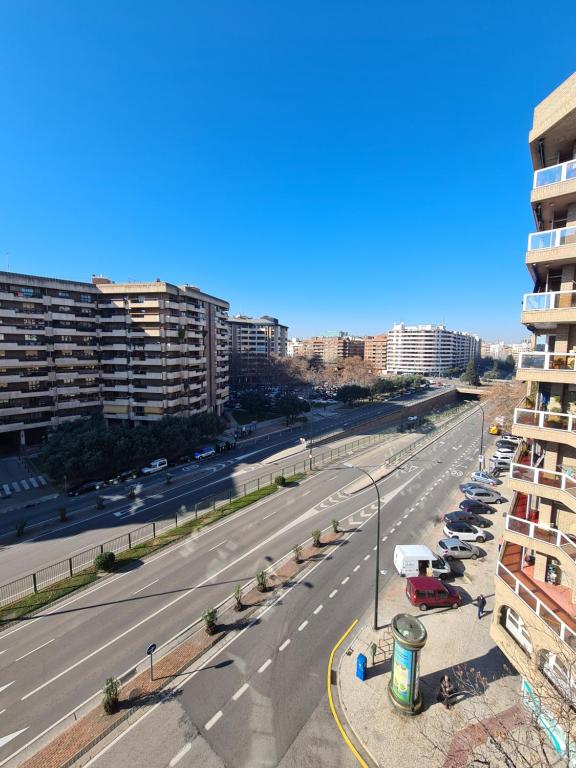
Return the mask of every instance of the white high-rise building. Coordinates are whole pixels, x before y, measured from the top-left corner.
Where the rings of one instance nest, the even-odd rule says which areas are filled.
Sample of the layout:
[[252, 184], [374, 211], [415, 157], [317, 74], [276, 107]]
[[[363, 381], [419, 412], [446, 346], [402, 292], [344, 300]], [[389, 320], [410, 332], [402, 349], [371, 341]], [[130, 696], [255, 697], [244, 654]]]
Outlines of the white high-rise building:
[[464, 368], [471, 359], [479, 356], [481, 340], [478, 336], [459, 331], [448, 331], [444, 325], [426, 325], [408, 326], [403, 323], [397, 323], [387, 334], [387, 364], [389, 373], [406, 374], [418, 373], [426, 375], [444, 375], [453, 367]]

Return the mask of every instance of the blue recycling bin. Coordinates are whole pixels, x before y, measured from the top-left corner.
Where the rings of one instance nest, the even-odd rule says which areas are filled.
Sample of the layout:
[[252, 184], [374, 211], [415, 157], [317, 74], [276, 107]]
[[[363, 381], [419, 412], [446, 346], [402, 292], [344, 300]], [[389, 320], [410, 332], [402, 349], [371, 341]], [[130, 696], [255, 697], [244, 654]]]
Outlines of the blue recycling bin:
[[365, 681], [366, 677], [367, 663], [367, 658], [364, 654], [360, 653], [357, 655], [356, 672], [356, 677], [362, 681]]

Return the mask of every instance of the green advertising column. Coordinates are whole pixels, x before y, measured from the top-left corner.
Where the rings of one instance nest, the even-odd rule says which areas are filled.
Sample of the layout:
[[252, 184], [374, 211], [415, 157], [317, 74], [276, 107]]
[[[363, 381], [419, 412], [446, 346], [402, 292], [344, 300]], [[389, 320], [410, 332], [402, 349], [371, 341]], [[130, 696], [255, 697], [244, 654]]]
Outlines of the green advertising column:
[[395, 709], [402, 714], [411, 715], [418, 714], [422, 706], [422, 699], [419, 687], [419, 666], [420, 652], [426, 643], [427, 635], [425, 627], [417, 618], [407, 614], [398, 614], [391, 621], [394, 644], [392, 666], [392, 674], [388, 689], [389, 698]]

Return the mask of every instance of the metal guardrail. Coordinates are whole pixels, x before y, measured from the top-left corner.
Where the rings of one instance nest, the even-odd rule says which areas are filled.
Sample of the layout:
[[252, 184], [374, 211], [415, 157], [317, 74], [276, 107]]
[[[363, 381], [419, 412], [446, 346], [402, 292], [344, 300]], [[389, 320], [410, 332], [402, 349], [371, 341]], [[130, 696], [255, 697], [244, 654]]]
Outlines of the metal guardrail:
[[[272, 484], [277, 476], [288, 477], [301, 473], [306, 474], [310, 468], [308, 458], [292, 465], [278, 469], [244, 484], [239, 492], [231, 489], [204, 498], [187, 506], [182, 504], [169, 516], [145, 524], [131, 531], [77, 553], [70, 557], [42, 568], [35, 572], [0, 586], [0, 607], [5, 607], [69, 577], [77, 575], [91, 567], [97, 555], [107, 551], [117, 554], [127, 551], [191, 520], [196, 519]], [[398, 434], [398, 427], [389, 427], [378, 433], [360, 438], [313, 456], [311, 470], [325, 466], [339, 459], [372, 446], [389, 442]], [[466, 411], [474, 407], [467, 404], [450, 409], [448, 418], [443, 420], [448, 411], [424, 417], [431, 423], [432, 439], [430, 433], [387, 459], [386, 466], [399, 463], [405, 456], [422, 447], [436, 437], [436, 431], [450, 425]], [[433, 426], [442, 420], [440, 427]]]

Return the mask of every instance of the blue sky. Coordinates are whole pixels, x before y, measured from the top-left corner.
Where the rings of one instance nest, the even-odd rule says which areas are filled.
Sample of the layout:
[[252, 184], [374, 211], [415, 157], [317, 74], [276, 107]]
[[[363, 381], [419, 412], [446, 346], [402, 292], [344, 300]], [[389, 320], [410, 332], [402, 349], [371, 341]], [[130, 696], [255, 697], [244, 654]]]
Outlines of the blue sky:
[[493, 339], [515, 340], [527, 335], [519, 322], [522, 294], [532, 288], [523, 262], [527, 236], [533, 227], [528, 198], [532, 177], [527, 142], [534, 105], [576, 69], [573, 41], [576, 11], [564, 2], [507, 1], [386, 3], [381, 0], [289, 0], [162, 1], [0, 0], [0, 269], [84, 279], [97, 272], [117, 280], [162, 278], [176, 283], [189, 282], [230, 301], [232, 313], [273, 314], [289, 325], [292, 336], [344, 329], [356, 333], [382, 332], [395, 322], [440, 322]]

